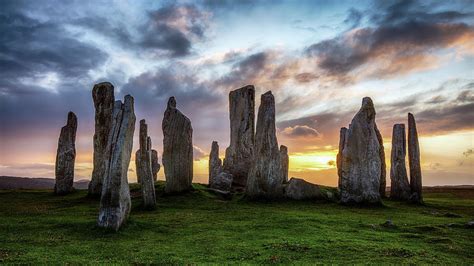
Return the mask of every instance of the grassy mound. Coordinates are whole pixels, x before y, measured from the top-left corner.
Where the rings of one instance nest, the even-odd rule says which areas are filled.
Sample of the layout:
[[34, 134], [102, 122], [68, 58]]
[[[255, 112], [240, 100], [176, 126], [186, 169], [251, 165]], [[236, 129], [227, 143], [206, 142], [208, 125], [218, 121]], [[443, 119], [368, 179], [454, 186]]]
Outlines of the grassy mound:
[[[412, 263], [474, 264], [474, 230], [465, 227], [466, 222], [474, 218], [474, 198], [446, 192], [425, 193], [426, 206], [418, 206], [386, 200], [383, 207], [374, 208], [341, 206], [333, 202], [309, 201], [249, 202], [240, 195], [234, 196], [232, 200], [226, 200], [206, 190], [203, 185], [195, 184], [195, 190], [187, 194], [163, 196], [163, 183], [157, 183], [158, 207], [154, 212], [142, 210], [139, 186], [131, 185], [133, 206], [130, 218], [126, 226], [116, 233], [103, 230], [95, 226], [98, 213], [99, 200], [86, 197], [86, 191], [79, 191], [67, 196], [54, 196], [51, 190], [36, 190], [0, 191], [0, 263], [164, 263], [168, 264], [201, 263]], [[387, 219], [392, 221], [387, 227]]]

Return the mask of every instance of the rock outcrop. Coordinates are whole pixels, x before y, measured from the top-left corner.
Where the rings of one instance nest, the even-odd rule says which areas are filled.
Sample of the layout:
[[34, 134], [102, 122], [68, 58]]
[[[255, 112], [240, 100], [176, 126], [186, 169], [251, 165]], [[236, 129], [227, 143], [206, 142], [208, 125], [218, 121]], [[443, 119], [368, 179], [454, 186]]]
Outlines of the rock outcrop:
[[340, 129], [340, 134], [339, 143], [338, 152], [337, 156], [336, 161], [338, 176], [338, 185], [339, 189], [341, 187], [342, 167], [342, 152], [344, 148], [345, 139], [347, 131], [347, 129], [348, 128], [344, 127]]
[[340, 183], [341, 203], [380, 203], [381, 199], [380, 192], [380, 181], [382, 165], [380, 153], [380, 146], [376, 130], [375, 118], [376, 112], [372, 100], [368, 97], [364, 97], [361, 108], [355, 116], [346, 132], [344, 139], [344, 143], [340, 163]]
[[280, 147], [280, 158], [281, 174], [283, 179], [283, 183], [287, 183], [288, 181], [289, 162], [288, 149], [286, 146], [282, 145]]
[[100, 210], [98, 220], [98, 226], [112, 229], [117, 231], [127, 219], [130, 213], [131, 203], [127, 174], [130, 161], [133, 144], [133, 136], [135, 127], [134, 100], [129, 94], [124, 99], [124, 104], [120, 101], [115, 102], [111, 129], [106, 148], [105, 167], [105, 174], [103, 182], [100, 204]]
[[136, 167], [137, 179], [141, 185], [142, 196], [143, 202], [144, 207], [148, 209], [152, 209], [156, 207], [156, 200], [154, 184], [152, 168], [152, 163], [151, 140], [147, 132], [147, 125], [144, 119], [140, 121], [139, 143], [140, 147], [136, 154]]
[[391, 160], [390, 178], [391, 178], [390, 198], [398, 200], [408, 200], [411, 194], [410, 191], [410, 187], [407, 174], [405, 158], [406, 158], [406, 143], [405, 124], [395, 124], [393, 127], [392, 139]]
[[219, 147], [217, 141], [212, 141], [211, 151], [209, 157], [209, 188], [216, 189], [222, 191], [230, 191], [232, 186], [233, 176], [228, 173], [223, 171], [221, 158], [220, 160], [219, 155]]
[[381, 163], [380, 185], [379, 190], [380, 196], [384, 198], [386, 195], [386, 172], [385, 153], [383, 143], [383, 139], [381, 134], [376, 125], [375, 124], [375, 129], [380, 148], [379, 150], [379, 154]]
[[410, 180], [411, 194], [410, 201], [417, 203], [423, 203], [422, 192], [422, 176], [420, 162], [420, 153], [416, 123], [413, 114], [409, 113], [408, 116], [408, 152], [409, 162]]
[[229, 97], [230, 131], [230, 144], [226, 151], [223, 166], [225, 172], [232, 174], [233, 178], [233, 185], [239, 187], [245, 187], [247, 183], [247, 179], [249, 171], [249, 166], [252, 162], [255, 142], [254, 128], [255, 114], [255, 88], [249, 85], [230, 92]]
[[323, 199], [325, 198], [321, 191], [319, 186], [315, 184], [310, 183], [302, 179], [292, 177], [289, 181], [285, 188], [285, 197], [291, 199], [298, 200], [319, 199]]
[[165, 192], [170, 193], [183, 192], [192, 189], [193, 169], [193, 154], [192, 135], [193, 131], [190, 120], [176, 108], [176, 102], [174, 97], [170, 97], [167, 106], [162, 123], [163, 135], [163, 155], [162, 160], [166, 179]]
[[92, 92], [92, 95], [95, 108], [95, 131], [93, 139], [93, 145], [94, 149], [93, 158], [93, 169], [91, 181], [89, 184], [88, 195], [97, 196], [101, 195], [103, 179], [105, 175], [105, 159], [107, 156], [105, 153], [109, 136], [112, 125], [112, 117], [114, 109], [114, 86], [108, 82], [105, 82], [94, 85]]
[[261, 96], [261, 102], [258, 113], [257, 125], [255, 139], [254, 159], [253, 159], [248, 177], [246, 191], [246, 195], [251, 198], [277, 198], [283, 196], [283, 177], [281, 173], [280, 158], [280, 154], [276, 136], [275, 117], [275, 100], [270, 90]]
[[158, 179], [158, 173], [161, 167], [161, 166], [158, 161], [158, 153], [156, 150], [152, 149], [151, 152], [151, 158], [152, 170], [152, 174], [154, 182], [156, 182]]
[[77, 127], [77, 117], [73, 112], [69, 112], [66, 125], [61, 128], [60, 138], [59, 136], [58, 144], [55, 168], [55, 185], [54, 190], [56, 194], [67, 194], [73, 191], [73, 186], [75, 158], [76, 156], [75, 143]]

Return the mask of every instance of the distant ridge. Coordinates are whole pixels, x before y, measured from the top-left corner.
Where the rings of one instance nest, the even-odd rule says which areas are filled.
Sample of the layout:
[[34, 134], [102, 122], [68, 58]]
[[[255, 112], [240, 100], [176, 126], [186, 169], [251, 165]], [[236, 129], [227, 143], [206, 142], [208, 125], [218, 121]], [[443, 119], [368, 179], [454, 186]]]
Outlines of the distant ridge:
[[[0, 176], [0, 189], [53, 189], [55, 184], [55, 179], [49, 178], [36, 178], [22, 177], [4, 176]], [[75, 182], [74, 183], [74, 188], [79, 189], [87, 189], [89, 181], [87, 180], [80, 180]]]

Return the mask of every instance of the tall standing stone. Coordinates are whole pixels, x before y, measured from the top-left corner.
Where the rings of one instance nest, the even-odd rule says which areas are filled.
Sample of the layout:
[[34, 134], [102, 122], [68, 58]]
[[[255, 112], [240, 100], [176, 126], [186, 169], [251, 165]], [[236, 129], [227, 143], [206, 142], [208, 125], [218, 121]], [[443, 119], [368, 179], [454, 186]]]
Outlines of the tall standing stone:
[[380, 146], [376, 131], [375, 117], [376, 113], [372, 100], [368, 97], [364, 97], [361, 108], [352, 120], [350, 125], [345, 134], [341, 160], [341, 175], [339, 188], [341, 193], [341, 203], [378, 203], [381, 201], [380, 192], [380, 181], [382, 165], [380, 154]]
[[286, 146], [282, 145], [280, 147], [280, 158], [281, 174], [283, 179], [283, 183], [287, 183], [288, 181], [289, 162], [288, 149]]
[[216, 184], [216, 179], [218, 175], [222, 172], [222, 161], [219, 157], [219, 146], [217, 141], [213, 141], [211, 147], [211, 151], [209, 157], [209, 185], [210, 187], [214, 187], [215, 182]]
[[161, 167], [161, 166], [158, 161], [158, 153], [156, 150], [152, 149], [151, 152], [151, 156], [152, 170], [152, 174], [154, 182], [156, 182], [158, 179], [158, 173]]
[[97, 196], [101, 194], [103, 180], [105, 173], [105, 159], [107, 156], [105, 153], [109, 135], [112, 125], [112, 117], [114, 109], [114, 86], [108, 82], [105, 82], [94, 85], [92, 92], [92, 95], [95, 108], [95, 131], [93, 139], [93, 145], [94, 149], [93, 158], [93, 169], [91, 181], [88, 188], [88, 194]]
[[230, 131], [230, 144], [225, 153], [225, 157], [223, 165], [224, 171], [225, 171], [233, 175], [233, 185], [239, 187], [246, 187], [249, 170], [249, 165], [251, 165], [253, 156], [255, 141], [254, 129], [255, 117], [255, 88], [251, 85], [249, 85], [230, 92], [229, 97]]
[[181, 192], [189, 190], [192, 188], [193, 171], [193, 154], [192, 135], [193, 131], [190, 120], [176, 108], [176, 101], [174, 97], [170, 97], [167, 106], [162, 123], [163, 135], [163, 155], [162, 160], [166, 179], [165, 192], [168, 193]]
[[56, 181], [55, 185], [54, 190], [56, 194], [67, 194], [73, 191], [74, 168], [76, 155], [75, 144], [76, 135], [77, 127], [77, 116], [72, 112], [68, 113], [67, 123], [61, 130], [60, 136], [58, 141], [57, 156], [56, 155], [55, 174]]
[[339, 143], [338, 152], [337, 156], [336, 161], [338, 176], [338, 187], [341, 187], [342, 167], [342, 153], [344, 148], [346, 133], [347, 133], [347, 129], [346, 127], [342, 127], [340, 130], [340, 134]]
[[275, 117], [275, 100], [270, 90], [261, 96], [261, 103], [259, 108], [255, 140], [255, 145], [254, 158], [250, 170], [247, 182], [246, 193], [248, 197], [253, 198], [259, 197], [268, 198], [277, 198], [283, 196], [283, 177], [281, 173], [280, 157], [280, 153], [276, 136]]
[[110, 228], [117, 231], [129, 216], [131, 205], [130, 193], [127, 174], [130, 161], [133, 144], [133, 137], [135, 126], [134, 101], [132, 96], [128, 95], [124, 99], [124, 104], [120, 101], [116, 101], [114, 105], [113, 119], [112, 126], [106, 147], [105, 168], [105, 174], [102, 189], [98, 222], [98, 227]]
[[419, 203], [423, 202], [422, 193], [422, 176], [420, 162], [420, 153], [416, 123], [413, 114], [409, 113], [408, 116], [408, 154], [409, 158], [410, 180], [410, 185], [412, 194], [410, 199], [412, 202]]
[[393, 127], [392, 139], [391, 160], [390, 178], [391, 178], [390, 198], [398, 200], [408, 200], [411, 194], [410, 191], [410, 187], [407, 174], [406, 165], [406, 143], [405, 124], [395, 124]]
[[137, 179], [140, 180], [142, 195], [143, 203], [145, 208], [151, 208], [151, 209], [156, 207], [156, 200], [154, 184], [152, 168], [151, 147], [151, 139], [152, 138], [148, 137], [146, 120], [142, 119], [140, 122], [140, 128], [139, 141], [140, 147], [136, 154], [136, 167]]
[[380, 148], [379, 153], [381, 164], [380, 184], [379, 191], [381, 197], [385, 197], [386, 195], [386, 172], [385, 153], [383, 143], [383, 139], [381, 134], [376, 125], [375, 124], [375, 129]]

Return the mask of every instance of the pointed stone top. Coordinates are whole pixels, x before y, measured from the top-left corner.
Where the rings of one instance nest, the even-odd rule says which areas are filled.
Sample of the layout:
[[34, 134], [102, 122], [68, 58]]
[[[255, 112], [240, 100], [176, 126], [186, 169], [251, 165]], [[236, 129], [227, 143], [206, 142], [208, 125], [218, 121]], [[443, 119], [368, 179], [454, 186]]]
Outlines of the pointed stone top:
[[124, 98], [124, 108], [126, 111], [130, 111], [133, 112], [134, 108], [134, 98], [130, 95], [126, 95]]
[[376, 114], [373, 102], [371, 98], [369, 97], [364, 97], [362, 101], [362, 105], [359, 111], [359, 113], [364, 112], [366, 113], [368, 119], [372, 119], [375, 115]]
[[73, 124], [77, 124], [77, 118], [74, 112], [71, 111], [69, 112], [68, 113], [67, 123], [68, 125]]
[[217, 146], [218, 146], [218, 142], [217, 141], [213, 141], [212, 143], [212, 147]]
[[413, 119], [414, 121], [414, 115], [412, 113], [408, 113], [408, 119]]
[[171, 97], [170, 97], [167, 104], [167, 108], [176, 108], [176, 101], [174, 96], [173, 96]]
[[274, 102], [274, 97], [271, 91], [267, 91], [267, 92], [261, 95], [261, 102], [267, 104], [267, 103], [271, 103]]
[[146, 124], [146, 120], [145, 119], [141, 119], [143, 120], [140, 120], [140, 125], [145, 124]]
[[151, 150], [152, 145], [151, 138], [149, 135], [147, 138], [147, 150]]
[[288, 148], [284, 145], [280, 145], [280, 152], [288, 153], [286, 152], [288, 152]]
[[249, 84], [250, 85], [246, 85], [240, 88], [233, 91], [232, 92], [243, 90], [251, 90], [255, 91], [255, 90], [254, 86]]
[[401, 123], [399, 124], [394, 124], [394, 129], [396, 127], [405, 128], [405, 124]]

